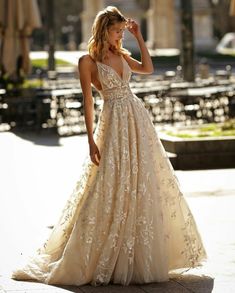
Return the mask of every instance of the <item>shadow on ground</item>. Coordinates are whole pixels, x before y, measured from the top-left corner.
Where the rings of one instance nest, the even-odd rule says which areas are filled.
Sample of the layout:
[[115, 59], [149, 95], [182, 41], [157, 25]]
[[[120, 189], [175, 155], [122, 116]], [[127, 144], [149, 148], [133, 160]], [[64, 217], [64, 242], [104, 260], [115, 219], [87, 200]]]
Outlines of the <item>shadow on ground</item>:
[[26, 131], [13, 129], [13, 130], [10, 131], [15, 134], [17, 136], [25, 140], [31, 141], [33, 143], [37, 145], [41, 145], [50, 147], [51, 146], [61, 146], [60, 142], [59, 141], [60, 137], [57, 132], [52, 130], [36, 132], [37, 131]]
[[116, 293], [120, 292], [127, 293], [170, 293], [185, 293], [189, 292], [200, 293], [211, 293], [213, 289], [214, 283], [214, 279], [208, 276], [185, 275], [181, 277], [173, 278], [168, 282], [158, 283], [154, 283], [139, 285], [134, 285], [124, 286], [112, 284], [105, 286], [100, 286], [94, 287], [89, 285], [79, 286], [80, 287], [72, 286], [53, 286], [40, 283], [32, 282], [17, 281], [7, 278], [0, 278], [0, 281], [2, 286], [3, 292], [19, 291], [20, 292], [36, 292], [39, 290], [43, 290], [44, 293], [48, 292], [53, 293], [67, 293], [71, 292], [78, 293]]

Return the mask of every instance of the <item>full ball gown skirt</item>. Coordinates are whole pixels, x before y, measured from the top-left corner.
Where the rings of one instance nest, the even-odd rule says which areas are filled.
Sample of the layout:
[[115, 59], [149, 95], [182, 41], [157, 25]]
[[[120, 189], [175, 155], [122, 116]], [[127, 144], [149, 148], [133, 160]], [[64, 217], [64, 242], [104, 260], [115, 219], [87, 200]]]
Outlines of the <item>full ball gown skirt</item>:
[[32, 279], [49, 284], [80, 285], [90, 283], [94, 285], [113, 283], [127, 285], [131, 283], [143, 283], [167, 281], [171, 273], [175, 271], [182, 271], [199, 266], [206, 258], [206, 253], [193, 216], [181, 191], [178, 181], [148, 113], [142, 101], [133, 94], [129, 86], [131, 71], [126, 60], [122, 56], [123, 72], [122, 77], [110, 66], [97, 62], [97, 66], [102, 87], [100, 94], [104, 101], [97, 126], [94, 133], [94, 137], [100, 151], [101, 157], [99, 166], [94, 165], [87, 156], [83, 164], [83, 171], [59, 219], [44, 246], [37, 251], [24, 267], [14, 271], [12, 277], [19, 280], [25, 280]]

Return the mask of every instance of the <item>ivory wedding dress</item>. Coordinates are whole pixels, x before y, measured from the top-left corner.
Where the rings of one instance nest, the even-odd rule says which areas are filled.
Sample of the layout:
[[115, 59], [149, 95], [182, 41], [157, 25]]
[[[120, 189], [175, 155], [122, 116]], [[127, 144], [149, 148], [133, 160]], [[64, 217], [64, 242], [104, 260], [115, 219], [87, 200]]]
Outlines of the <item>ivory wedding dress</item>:
[[181, 191], [173, 169], [142, 101], [133, 94], [129, 86], [131, 71], [126, 60], [122, 56], [123, 72], [122, 77], [110, 66], [97, 62], [97, 66], [102, 87], [100, 93], [104, 101], [103, 106], [94, 135], [101, 157], [99, 166], [94, 165], [87, 157], [83, 165], [83, 171], [65, 207], [59, 220], [46, 243], [29, 261], [26, 266], [15, 271], [12, 277], [19, 280], [33, 279], [50, 284], [79, 285], [90, 283], [94, 285], [113, 283], [127, 285], [131, 283], [143, 283], [167, 281], [171, 273], [178, 269], [185, 270], [201, 265], [206, 258], [206, 253], [193, 216]]

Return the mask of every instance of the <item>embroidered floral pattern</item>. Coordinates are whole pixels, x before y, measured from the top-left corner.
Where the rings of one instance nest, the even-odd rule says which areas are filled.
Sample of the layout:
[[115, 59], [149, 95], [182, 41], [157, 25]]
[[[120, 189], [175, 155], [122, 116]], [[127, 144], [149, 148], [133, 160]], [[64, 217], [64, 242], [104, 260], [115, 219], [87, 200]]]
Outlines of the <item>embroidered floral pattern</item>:
[[100, 81], [102, 86], [100, 93], [104, 100], [103, 106], [94, 136], [101, 153], [101, 159], [99, 167], [91, 163], [88, 156], [84, 162], [83, 171], [65, 207], [59, 220], [45, 245], [24, 269], [16, 271], [13, 276], [18, 279], [31, 278], [53, 284], [59, 284], [81, 285], [89, 282], [95, 285], [106, 284], [112, 281], [126, 285], [132, 282], [138, 283], [168, 280], [169, 274], [176, 269], [186, 269], [200, 265], [206, 254], [192, 214], [183, 196], [173, 169], [143, 103], [132, 93], [129, 84], [131, 73], [129, 66], [123, 58], [123, 75], [122, 79], [111, 67], [101, 63], [97, 63]]

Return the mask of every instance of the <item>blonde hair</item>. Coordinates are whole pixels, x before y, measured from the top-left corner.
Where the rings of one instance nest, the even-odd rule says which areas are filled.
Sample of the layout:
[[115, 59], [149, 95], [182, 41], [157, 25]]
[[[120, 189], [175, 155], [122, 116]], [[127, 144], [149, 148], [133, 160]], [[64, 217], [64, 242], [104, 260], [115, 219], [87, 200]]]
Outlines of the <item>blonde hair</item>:
[[[96, 61], [103, 61], [107, 55], [110, 45], [108, 42], [108, 29], [113, 25], [117, 23], [125, 22], [128, 20], [124, 16], [116, 7], [112, 6], [108, 6], [97, 14], [92, 27], [92, 35], [88, 42], [88, 51], [90, 56]], [[112, 46], [111, 48], [114, 53], [118, 55], [130, 55], [130, 52], [122, 47], [122, 42], [120, 39], [116, 47]]]

